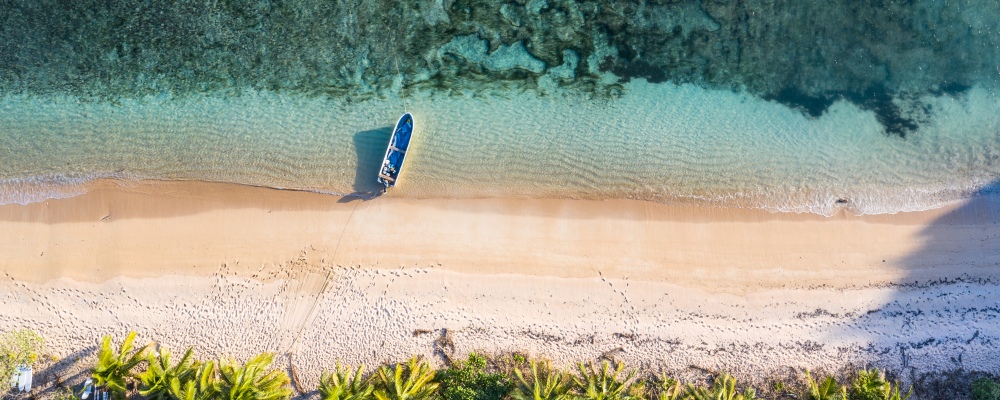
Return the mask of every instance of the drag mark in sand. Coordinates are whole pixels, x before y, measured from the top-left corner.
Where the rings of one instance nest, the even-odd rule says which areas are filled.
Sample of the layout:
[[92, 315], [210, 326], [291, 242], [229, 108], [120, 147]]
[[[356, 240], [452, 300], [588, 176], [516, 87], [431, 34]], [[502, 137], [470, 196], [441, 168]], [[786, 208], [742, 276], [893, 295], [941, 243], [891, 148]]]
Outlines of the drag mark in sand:
[[[300, 309], [286, 313], [291, 317], [284, 326], [294, 335], [287, 347], [284, 352], [289, 354], [289, 360], [291, 369], [295, 372], [295, 367], [292, 363], [292, 355], [298, 352], [297, 346], [303, 331], [314, 318], [316, 310], [321, 298], [326, 291], [334, 272], [331, 270], [327, 272], [322, 280], [322, 285], [315, 291], [305, 284], [300, 285], [300, 290], [305, 290], [304, 299], [310, 299], [308, 311], [303, 314]], [[342, 229], [331, 258], [334, 263], [339, 250], [351, 221], [353, 218], [358, 206], [358, 202], [356, 202], [349, 215]], [[313, 283], [313, 287], [317, 281], [315, 274], [307, 274], [304, 281]], [[303, 254], [299, 261], [305, 262], [306, 260]], [[325, 265], [325, 258], [320, 261]], [[296, 302], [296, 304], [302, 304], [302, 302]], [[303, 282], [300, 278], [299, 282]]]

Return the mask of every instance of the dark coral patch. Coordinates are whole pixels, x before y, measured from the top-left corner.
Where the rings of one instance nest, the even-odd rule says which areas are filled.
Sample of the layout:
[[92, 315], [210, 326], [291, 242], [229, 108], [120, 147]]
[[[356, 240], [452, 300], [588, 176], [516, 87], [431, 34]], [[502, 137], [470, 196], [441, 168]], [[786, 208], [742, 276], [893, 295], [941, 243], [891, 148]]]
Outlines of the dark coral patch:
[[[890, 92], [884, 85], [872, 85], [864, 90], [855, 92], [842, 91], [826, 92], [819, 95], [810, 95], [794, 87], [786, 87], [776, 94], [764, 96], [764, 98], [798, 110], [814, 118], [823, 115], [836, 100], [847, 100], [862, 109], [872, 111], [875, 115], [877, 120], [883, 127], [886, 133], [905, 138], [907, 134], [918, 129], [920, 121], [912, 117], [905, 116], [899, 106], [894, 100], [895, 93]], [[937, 90], [929, 91], [937, 95], [945, 94], [955, 96], [969, 90], [970, 86], [954, 83], [939, 85]]]

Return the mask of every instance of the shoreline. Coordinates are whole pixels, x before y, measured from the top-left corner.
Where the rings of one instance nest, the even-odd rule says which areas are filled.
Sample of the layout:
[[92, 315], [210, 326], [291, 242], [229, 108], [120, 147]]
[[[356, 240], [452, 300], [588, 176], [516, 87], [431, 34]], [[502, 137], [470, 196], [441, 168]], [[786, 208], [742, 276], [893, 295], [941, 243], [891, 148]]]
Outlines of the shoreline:
[[63, 378], [78, 379], [95, 357], [93, 344], [103, 335], [138, 331], [141, 341], [155, 340], [176, 351], [193, 344], [200, 357], [245, 356], [267, 351], [293, 355], [305, 385], [314, 385], [319, 373], [338, 362], [374, 365], [421, 354], [437, 363], [434, 341], [448, 331], [458, 357], [472, 351], [495, 353], [521, 351], [566, 365], [620, 349], [619, 359], [639, 368], [674, 370], [696, 367], [730, 371], [744, 382], [759, 384], [789, 368], [834, 370], [860, 365], [921, 373], [966, 369], [997, 373], [999, 328], [995, 323], [1000, 243], [995, 240], [1000, 213], [992, 197], [929, 212], [877, 216], [774, 214], [767, 211], [673, 206], [637, 201], [537, 200], [410, 200], [386, 196], [367, 201], [311, 193], [198, 182], [145, 182], [124, 188], [105, 181], [83, 196], [26, 205], [0, 205], [0, 297], [7, 311], [0, 316], [0, 330], [31, 327], [47, 338]]
[[676, 206], [633, 200], [480, 199], [400, 199], [389, 195], [370, 200], [306, 192], [217, 183], [182, 181], [142, 181], [125, 185], [102, 180], [84, 195], [29, 204], [0, 206], [0, 267], [13, 278], [37, 282], [63, 277], [98, 282], [115, 276], [154, 277], [170, 271], [188, 275], [207, 275], [221, 264], [275, 265], [302, 258], [314, 264], [369, 267], [436, 266], [462, 273], [519, 274], [575, 278], [601, 276], [679, 283], [739, 291], [756, 288], [821, 286], [837, 288], [875, 286], [895, 283], [902, 276], [935, 279], [935, 270], [947, 266], [949, 275], [992, 277], [1000, 275], [946, 260], [954, 254], [927, 254], [931, 259], [913, 260], [907, 257], [926, 246], [927, 227], [933, 226], [935, 241], [956, 243], [955, 251], [983, 252], [959, 243], [993, 237], [985, 227], [1000, 217], [1000, 201], [985, 197], [954, 206], [919, 212], [856, 216], [843, 212], [831, 218], [813, 214], [772, 213], [765, 210]]

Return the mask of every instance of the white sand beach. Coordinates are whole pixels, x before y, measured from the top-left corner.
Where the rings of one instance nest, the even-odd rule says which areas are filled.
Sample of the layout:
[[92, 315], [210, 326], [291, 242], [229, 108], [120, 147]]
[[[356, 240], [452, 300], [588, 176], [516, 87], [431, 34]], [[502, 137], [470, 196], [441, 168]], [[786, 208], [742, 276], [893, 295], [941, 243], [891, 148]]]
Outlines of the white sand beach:
[[671, 206], [639, 201], [529, 200], [412, 200], [385, 196], [368, 201], [311, 193], [197, 182], [142, 182], [124, 187], [107, 180], [81, 196], [31, 204], [0, 206], [1, 329], [31, 327], [47, 338], [63, 380], [91, 365], [99, 336], [137, 331], [141, 341], [154, 340], [173, 349], [194, 346], [202, 357], [243, 357], [261, 350], [293, 355], [300, 377], [310, 385], [337, 361], [373, 365], [423, 353], [440, 364], [435, 342], [444, 335], [454, 344], [443, 352], [457, 358], [471, 351], [498, 352], [520, 351], [552, 359], [561, 366], [606, 355], [649, 370], [726, 370], [752, 382], [804, 368], [838, 370], [849, 365], [883, 367], [916, 374], [962, 367], [995, 372], [1000, 351], [988, 343], [1000, 336], [996, 266], [1000, 260], [997, 204], [985, 199], [931, 211], [874, 216], [777, 214], [764, 211]]

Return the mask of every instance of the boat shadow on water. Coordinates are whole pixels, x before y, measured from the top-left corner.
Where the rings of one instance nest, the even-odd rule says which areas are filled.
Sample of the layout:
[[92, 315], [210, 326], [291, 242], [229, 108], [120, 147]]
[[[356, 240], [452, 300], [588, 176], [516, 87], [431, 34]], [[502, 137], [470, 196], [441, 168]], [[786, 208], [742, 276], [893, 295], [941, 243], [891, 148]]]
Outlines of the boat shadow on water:
[[386, 145], [391, 137], [393, 126], [386, 126], [380, 128], [357, 132], [353, 137], [352, 141], [357, 159], [354, 182], [352, 188], [353, 192], [343, 197], [339, 202], [349, 202], [357, 200], [367, 201], [379, 197], [383, 192], [383, 186], [377, 182], [378, 172], [385, 154]]

